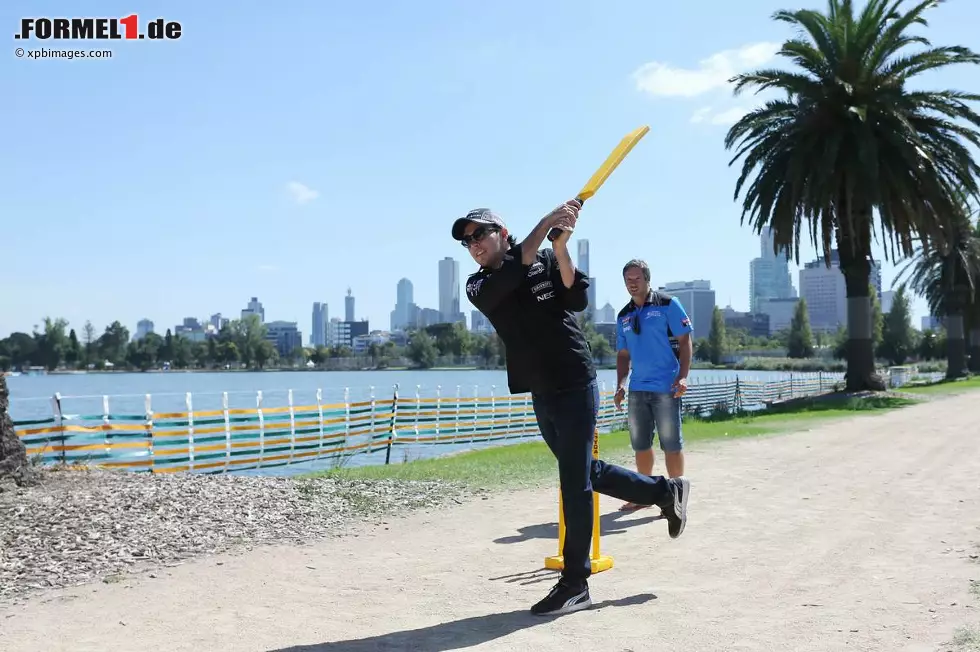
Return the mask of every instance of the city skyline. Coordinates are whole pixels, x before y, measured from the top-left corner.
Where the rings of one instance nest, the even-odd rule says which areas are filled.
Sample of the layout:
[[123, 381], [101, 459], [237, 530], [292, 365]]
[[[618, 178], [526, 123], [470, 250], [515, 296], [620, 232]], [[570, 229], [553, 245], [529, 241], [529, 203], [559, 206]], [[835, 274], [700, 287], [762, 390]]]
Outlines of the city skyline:
[[[788, 327], [799, 299], [807, 300], [809, 320], [814, 331], [832, 332], [846, 323], [845, 285], [838, 266], [839, 260], [836, 249], [831, 252], [829, 269], [821, 257], [805, 263], [799, 271], [799, 284], [793, 284], [784, 254], [774, 252], [771, 229], [763, 229], [759, 236], [760, 257], [751, 260], [748, 271], [751, 299], [757, 307], [744, 312], [718, 302], [710, 280], [669, 281], [656, 287], [678, 298], [695, 325], [695, 338], [708, 337], [713, 309], [720, 308], [730, 326], [744, 328], [753, 335], [772, 335]], [[459, 261], [445, 256], [437, 265], [439, 309], [420, 306], [414, 300], [414, 283], [405, 276], [396, 283], [396, 299], [386, 326], [371, 322], [369, 318], [356, 318], [356, 297], [349, 286], [344, 297], [344, 318], [329, 316], [329, 302], [313, 302], [309, 330], [305, 332], [300, 319], [266, 319], [265, 305], [258, 297], [252, 296], [240, 313], [242, 319], [253, 314], [269, 327], [269, 336], [284, 355], [298, 345], [311, 347], [359, 345], [363, 349], [372, 339], [382, 344], [388, 336], [377, 338], [373, 334], [395, 333], [436, 324], [459, 322], [471, 331], [481, 333], [493, 332], [489, 322], [475, 309], [468, 316], [458, 309], [462, 280], [459, 275]], [[228, 319], [216, 312], [207, 319], [184, 317], [182, 323], [166, 329], [194, 340], [202, 340], [217, 333]], [[590, 317], [600, 331], [614, 323], [616, 308], [608, 301], [600, 306], [590, 299]], [[872, 267], [871, 282], [886, 313], [894, 293], [882, 287], [880, 262]], [[577, 242], [575, 266], [588, 274], [590, 247], [587, 238]], [[137, 323], [133, 340], [157, 331], [153, 320], [142, 318]], [[593, 289], [597, 279], [590, 277]], [[924, 325], [928, 317], [920, 317]]]

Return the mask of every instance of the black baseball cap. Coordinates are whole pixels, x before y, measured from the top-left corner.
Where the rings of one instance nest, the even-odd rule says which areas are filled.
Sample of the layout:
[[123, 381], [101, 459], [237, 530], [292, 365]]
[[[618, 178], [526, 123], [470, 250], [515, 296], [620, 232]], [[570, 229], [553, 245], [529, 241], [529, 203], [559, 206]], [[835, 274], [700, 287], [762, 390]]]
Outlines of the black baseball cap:
[[495, 213], [491, 209], [485, 208], [480, 208], [469, 211], [466, 216], [457, 219], [454, 223], [452, 229], [452, 236], [456, 241], [461, 241], [464, 235], [464, 231], [469, 223], [491, 226], [501, 229], [505, 227], [503, 220]]

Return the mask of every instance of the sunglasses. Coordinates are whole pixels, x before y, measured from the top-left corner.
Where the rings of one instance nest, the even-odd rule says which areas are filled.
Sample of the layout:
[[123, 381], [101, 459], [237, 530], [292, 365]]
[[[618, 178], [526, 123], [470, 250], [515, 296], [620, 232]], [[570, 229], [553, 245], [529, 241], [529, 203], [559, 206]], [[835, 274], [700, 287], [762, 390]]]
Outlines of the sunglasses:
[[639, 335], [641, 332], [641, 322], [640, 318], [639, 311], [634, 311], [630, 317], [630, 325], [633, 333]]
[[498, 229], [484, 226], [479, 226], [470, 235], [464, 235], [461, 239], [461, 243], [464, 248], [469, 248], [472, 243], [482, 241], [488, 234], [499, 231]]

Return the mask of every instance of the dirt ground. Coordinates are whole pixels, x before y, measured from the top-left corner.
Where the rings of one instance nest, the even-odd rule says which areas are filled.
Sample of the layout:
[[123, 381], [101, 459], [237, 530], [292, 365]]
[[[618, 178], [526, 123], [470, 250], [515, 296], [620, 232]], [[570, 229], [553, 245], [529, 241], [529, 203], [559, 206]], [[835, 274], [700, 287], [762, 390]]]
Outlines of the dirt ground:
[[969, 584], [980, 577], [980, 393], [970, 393], [876, 416], [862, 416], [790, 435], [707, 443], [688, 448], [688, 474], [693, 482], [687, 529], [679, 540], [668, 539], [665, 521], [652, 521], [650, 510], [623, 515], [611, 499], [603, 500], [603, 552], [613, 555], [616, 567], [591, 579], [594, 609], [558, 618], [534, 618], [526, 609], [549, 589], [556, 576], [542, 570], [543, 557], [556, 551], [556, 493], [551, 489], [508, 493], [468, 502], [443, 513], [419, 513], [384, 524], [366, 525], [356, 534], [307, 546], [262, 548], [242, 554], [207, 558], [120, 582], [52, 592], [16, 606], [0, 606], [0, 651], [209, 651], [372, 652], [394, 650], [543, 652], [562, 649], [570, 642], [604, 652], [662, 649], [696, 651], [878, 650], [888, 652], [949, 650], [957, 628], [980, 625], [980, 599]]

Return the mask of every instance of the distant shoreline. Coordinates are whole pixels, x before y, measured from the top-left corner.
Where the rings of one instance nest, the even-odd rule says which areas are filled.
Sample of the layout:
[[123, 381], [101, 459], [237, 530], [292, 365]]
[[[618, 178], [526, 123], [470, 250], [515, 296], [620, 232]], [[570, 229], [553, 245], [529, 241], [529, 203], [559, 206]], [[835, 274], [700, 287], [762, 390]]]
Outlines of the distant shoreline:
[[[207, 369], [152, 369], [143, 371], [132, 369], [29, 371], [18, 374], [26, 376], [44, 375], [59, 376], [85, 375], [146, 374], [240, 373], [319, 372], [341, 373], [346, 372], [393, 372], [397, 371], [426, 372], [469, 371], [506, 371], [506, 367], [485, 367], [472, 365], [424, 367], [405, 366], [373, 368], [369, 367], [351, 368], [279, 368], [225, 369], [221, 368]], [[799, 360], [784, 358], [751, 358], [738, 363], [715, 365], [704, 362], [696, 362], [691, 366], [691, 371], [750, 371], [796, 373], [816, 373], [820, 372], [841, 373], [846, 370], [846, 365], [843, 361], [819, 359]], [[596, 364], [596, 370], [616, 370], [614, 364]], [[13, 372], [0, 372], [9, 377]]]

